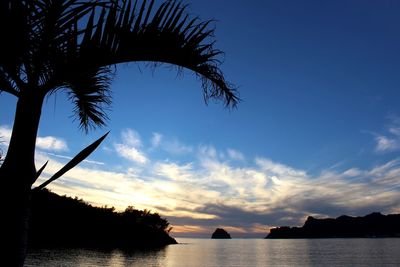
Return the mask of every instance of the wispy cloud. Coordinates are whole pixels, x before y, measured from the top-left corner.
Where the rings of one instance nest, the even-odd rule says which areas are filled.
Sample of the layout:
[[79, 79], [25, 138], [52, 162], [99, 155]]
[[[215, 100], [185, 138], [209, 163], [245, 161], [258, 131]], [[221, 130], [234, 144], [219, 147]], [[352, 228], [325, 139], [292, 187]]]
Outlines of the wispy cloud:
[[193, 152], [193, 147], [185, 144], [180, 141], [176, 138], [170, 138], [166, 137], [160, 133], [157, 133], [157, 132], [152, 134], [152, 136], [150, 140], [151, 144], [150, 150], [152, 150], [158, 148], [163, 150], [173, 155], [178, 155], [187, 154]]
[[[322, 216], [337, 216], [342, 214], [363, 215], [373, 211], [379, 211], [388, 213], [400, 211], [400, 158], [368, 169], [350, 168], [340, 172], [333, 168], [323, 170], [319, 175], [313, 176], [302, 170], [262, 157], [258, 157], [241, 163], [241, 168], [235, 162], [220, 156], [221, 154], [214, 146], [199, 146], [193, 161], [185, 164], [178, 161], [148, 159], [148, 164], [142, 166], [142, 171], [138, 172], [129, 170], [113, 171], [108, 165], [94, 169], [89, 166], [74, 168], [51, 187], [60, 194], [76, 195], [97, 205], [114, 205], [121, 210], [129, 205], [154, 210], [167, 217], [179, 234], [185, 231], [209, 234], [215, 227], [223, 226], [238, 234], [248, 233], [265, 235], [269, 226], [284, 225], [300, 225], [307, 215]], [[51, 173], [58, 163], [52, 159], [52, 166], [45, 171]]]
[[135, 131], [131, 129], [125, 129], [121, 134], [122, 143], [115, 143], [114, 146], [115, 150], [119, 156], [124, 158], [130, 161], [140, 164], [145, 164], [149, 161], [147, 157], [144, 152], [141, 151], [140, 148], [142, 146], [142, 142], [139, 134]]
[[232, 149], [227, 149], [227, 153], [230, 158], [234, 160], [240, 161], [244, 161], [245, 159], [244, 155], [240, 152], [236, 150]]
[[[45, 154], [47, 154], [54, 157], [66, 159], [71, 160], [73, 157], [57, 154], [52, 153], [48, 152]], [[91, 164], [102, 165], [106, 164], [103, 162], [91, 160], [83, 160], [83, 162]]]
[[121, 134], [123, 142], [127, 145], [135, 147], [139, 147], [142, 146], [142, 142], [139, 133], [132, 129], [124, 129]]
[[137, 149], [137, 148], [122, 144], [115, 144], [114, 146], [116, 151], [119, 155], [120, 156], [133, 162], [139, 163], [140, 164], [144, 164], [148, 162], [148, 158], [146, 157], [144, 153]]
[[182, 143], [177, 139], [173, 139], [171, 140], [167, 140], [162, 143], [162, 147], [163, 149], [171, 154], [184, 154], [191, 153], [193, 150], [194, 149], [190, 146], [186, 145]]
[[376, 146], [375, 148], [377, 152], [388, 152], [393, 151], [400, 150], [400, 118], [391, 115], [389, 124], [386, 128], [386, 133], [384, 134], [378, 134], [375, 136]]
[[163, 136], [162, 134], [156, 132], [152, 134], [151, 141], [152, 148], [155, 148], [160, 146]]
[[66, 141], [62, 139], [55, 137], [51, 136], [47, 136], [45, 137], [38, 137], [36, 141], [36, 147], [40, 149], [51, 151], [67, 151], [68, 149], [68, 147]]
[[[175, 233], [181, 235], [185, 232], [209, 235], [216, 227], [227, 227], [235, 236], [247, 233], [260, 236], [265, 235], [268, 227], [279, 225], [301, 225], [307, 215], [322, 216], [338, 216], [342, 214], [363, 215], [373, 211], [380, 211], [386, 213], [395, 213], [400, 211], [400, 159], [396, 159], [365, 169], [354, 167], [339, 171], [340, 167], [332, 167], [322, 171], [317, 175], [312, 175], [303, 170], [263, 157], [247, 158], [239, 151], [230, 155], [227, 149], [219, 151], [212, 145], [199, 145], [192, 153], [192, 162], [154, 159], [142, 152], [153, 147], [152, 142], [147, 149], [142, 142], [139, 134], [132, 130], [126, 130], [121, 135], [121, 140], [113, 145], [118, 154], [136, 163], [123, 169], [113, 166], [94, 164], [78, 166], [53, 183], [48, 186], [57, 193], [80, 197], [96, 205], [113, 205], [120, 210], [131, 204], [140, 209], [151, 209], [167, 217], [174, 227]], [[61, 168], [60, 155], [38, 150], [36, 158], [39, 167], [50, 157], [50, 162], [38, 182], [42, 182]], [[0, 132], [7, 133], [3, 126]]]
[[10, 140], [12, 131], [10, 127], [6, 125], [0, 125], [0, 141], [1, 141], [3, 145], [8, 146], [8, 144]]
[[397, 150], [400, 148], [400, 140], [392, 138], [389, 138], [385, 136], [377, 136], [376, 139], [377, 144], [376, 145], [376, 150], [380, 152], [385, 152]]
[[[37, 149], [40, 149], [50, 151], [58, 152], [63, 151], [67, 151], [68, 149], [67, 142], [63, 139], [58, 137], [50, 136], [38, 136], [36, 141], [36, 145]], [[0, 128], [0, 140], [3, 141], [3, 146], [8, 146], [11, 137], [12, 131], [11, 127], [10, 127], [6, 125], [1, 125]]]
[[216, 159], [218, 155], [215, 147], [211, 145], [200, 145], [198, 149], [198, 152], [200, 159], [204, 160], [211, 159]]

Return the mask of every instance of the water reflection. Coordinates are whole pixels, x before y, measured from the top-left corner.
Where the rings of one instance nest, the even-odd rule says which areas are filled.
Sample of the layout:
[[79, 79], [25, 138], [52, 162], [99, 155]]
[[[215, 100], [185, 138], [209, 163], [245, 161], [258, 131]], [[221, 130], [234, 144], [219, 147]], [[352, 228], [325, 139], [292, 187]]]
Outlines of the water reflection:
[[171, 245], [164, 248], [149, 251], [113, 250], [68, 249], [32, 250], [28, 256], [25, 266], [77, 266], [81, 267], [96, 266], [110, 266], [115, 267], [126, 266], [137, 267], [141, 266], [158, 267], [203, 267], [230, 266], [234, 267], [253, 266], [400, 266], [400, 238], [386, 239], [309, 239], [287, 240], [242, 239], [224, 240], [198, 239], [178, 239], [179, 245]]
[[144, 250], [127, 250], [115, 249], [111, 250], [103, 249], [75, 249], [57, 248], [55, 249], [44, 249], [30, 250], [25, 266], [41, 266], [45, 267], [64, 266], [75, 266], [79, 267], [100, 266], [110, 266], [114, 267], [129, 266], [135, 267], [138, 266], [165, 267], [166, 249], [164, 248], [142, 251]]

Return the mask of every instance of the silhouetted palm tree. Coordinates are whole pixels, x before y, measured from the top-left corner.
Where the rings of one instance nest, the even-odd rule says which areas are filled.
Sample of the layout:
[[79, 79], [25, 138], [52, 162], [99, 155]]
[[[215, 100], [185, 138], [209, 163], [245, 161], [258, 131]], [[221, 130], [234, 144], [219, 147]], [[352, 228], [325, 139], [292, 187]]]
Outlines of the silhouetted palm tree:
[[91, 127], [104, 125], [106, 118], [105, 109], [110, 103], [110, 83], [116, 64], [127, 62], [147, 61], [167, 63], [191, 70], [201, 78], [205, 99], [213, 98], [221, 100], [228, 106], [235, 106], [238, 100], [235, 90], [226, 82], [220, 69], [217, 57], [221, 52], [213, 47], [212, 35], [214, 31], [208, 27], [210, 21], [202, 22], [185, 14], [185, 6], [173, 1], [165, 1], [157, 8], [153, 8], [154, 1], [145, 1], [138, 2], [110, 0], [95, 1], [67, 0], [1, 0], [0, 5], [0, 91], [9, 93], [18, 98], [12, 134], [7, 154], [0, 171], [2, 194], [8, 201], [6, 224], [1, 231], [2, 241], [9, 247], [1, 261], [12, 260], [11, 265], [22, 264], [25, 253], [26, 236], [25, 231], [27, 223], [30, 191], [36, 172], [34, 161], [35, 144], [43, 101], [46, 96], [60, 90], [65, 90], [75, 106], [74, 110], [82, 128], [87, 131]]
[[[3, 158], [3, 151], [1, 147], [0, 148], [0, 167], [4, 159]], [[0, 144], [2, 142], [0, 139]]]

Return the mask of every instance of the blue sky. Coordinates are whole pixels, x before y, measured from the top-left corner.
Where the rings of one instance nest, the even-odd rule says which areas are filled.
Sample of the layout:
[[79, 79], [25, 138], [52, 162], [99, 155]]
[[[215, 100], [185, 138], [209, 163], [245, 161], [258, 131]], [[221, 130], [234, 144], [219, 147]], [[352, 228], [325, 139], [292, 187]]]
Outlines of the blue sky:
[[[208, 106], [203, 103], [200, 81], [188, 70], [180, 74], [175, 69], [165, 65], [152, 70], [144, 64], [127, 64], [119, 66], [113, 85], [113, 101], [107, 126], [86, 134], [78, 129], [78, 123], [71, 118], [72, 106], [62, 92], [46, 99], [40, 127], [37, 154], [38, 165], [50, 158], [44, 178], [57, 171], [58, 166], [109, 129], [112, 133], [90, 159], [51, 186], [52, 190], [62, 194], [77, 195], [97, 205], [113, 205], [121, 209], [129, 205], [158, 211], [172, 222], [175, 235], [209, 235], [218, 225], [227, 228], [237, 236], [264, 236], [269, 227], [280, 225], [300, 225], [307, 215], [321, 216], [362, 215], [374, 211], [398, 213], [400, 209], [400, 109], [399, 105], [400, 67], [400, 1], [252, 1], [190, 1], [189, 12], [203, 19], [215, 19], [217, 47], [225, 52], [222, 68], [228, 80], [237, 85], [243, 102], [234, 110], [224, 109], [221, 103], [210, 102]], [[6, 142], [12, 126], [15, 102], [11, 96], [0, 94], [0, 133]]]

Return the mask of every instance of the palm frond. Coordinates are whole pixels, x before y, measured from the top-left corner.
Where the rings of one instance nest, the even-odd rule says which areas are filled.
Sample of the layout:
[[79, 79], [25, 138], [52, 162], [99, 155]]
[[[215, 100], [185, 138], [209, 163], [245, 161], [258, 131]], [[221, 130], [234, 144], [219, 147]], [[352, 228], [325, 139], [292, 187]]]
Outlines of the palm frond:
[[31, 46], [30, 46], [32, 19], [32, 8], [27, 1], [20, 1], [4, 0], [0, 2], [0, 34], [1, 38], [0, 47], [0, 68], [2, 73], [0, 75], [4, 76], [1, 89], [12, 93], [16, 93], [10, 88], [4, 87], [6, 80], [8, 84], [11, 81], [21, 87], [23, 87], [24, 82], [22, 78], [23, 74], [23, 67], [24, 60], [29, 54]]
[[44, 165], [37, 171], [35, 176], [31, 183], [32, 184], [34, 184], [36, 181], [40, 176], [43, 171], [46, 167], [49, 161], [46, 161]]
[[0, 2], [0, 35], [3, 39], [0, 43], [0, 90], [17, 95], [24, 90], [39, 90], [43, 95], [61, 88], [70, 88], [70, 97], [75, 104], [75, 112], [82, 128], [86, 130], [94, 125], [103, 125], [107, 118], [105, 110], [111, 102], [109, 87], [112, 76], [111, 67], [120, 63], [144, 61], [146, 62], [167, 63], [193, 71], [201, 79], [205, 100], [213, 99], [222, 100], [226, 106], [235, 106], [239, 100], [235, 87], [227, 82], [220, 68], [222, 51], [214, 48], [213, 28], [209, 26], [211, 21], [202, 22], [196, 17], [192, 18], [186, 14], [187, 6], [176, 1], [166, 0], [157, 6], [154, 0], [119, 0], [85, 0], [33, 0], [23, 1], [5, 0]]
[[79, 121], [80, 128], [84, 129], [87, 132], [90, 127], [97, 126], [103, 126], [108, 118], [106, 112], [111, 103], [110, 85], [112, 78], [112, 72], [110, 67], [103, 67], [96, 69], [86, 68], [82, 66], [79, 68], [75, 69], [74, 73], [69, 73], [70, 75], [65, 75], [65, 87], [69, 88], [69, 98], [71, 99], [75, 106], [74, 110], [75, 116]]
[[36, 9], [40, 17], [35, 20], [35, 26], [33, 27], [34, 37], [32, 41], [32, 52], [28, 66], [32, 66], [33, 71], [29, 73], [29, 79], [31, 83], [37, 84], [41, 87], [45, 87], [44, 90], [50, 89], [43, 85], [47, 84], [56, 75], [57, 77], [57, 67], [67, 64], [70, 59], [66, 53], [71, 51], [68, 47], [71, 42], [78, 39], [81, 31], [72, 30], [77, 27], [78, 21], [90, 13], [94, 8], [105, 5], [106, 1], [88, 1], [84, 2], [76, 0], [62, 0], [58, 1], [42, 0], [36, 3]]
[[[0, 148], [0, 166], [1, 166], [4, 160], [3, 153], [3, 151], [1, 147]], [[1, 136], [0, 138], [0, 143], [2, 143]]]
[[[40, 190], [44, 188], [49, 184], [59, 178], [67, 172], [73, 168], [88, 157], [103, 141], [107, 136], [110, 133], [108, 132], [102, 136], [91, 144], [82, 150], [57, 172], [51, 177], [49, 179], [33, 189], [34, 190]], [[45, 165], [41, 168], [44, 169]]]
[[[53, 74], [53, 62], [56, 61], [65, 50], [63, 47], [66, 42], [66, 33], [74, 23], [88, 14], [94, 8], [98, 6], [106, 6], [109, 1], [104, 0], [98, 1], [61, 0], [57, 1], [49, 0], [28, 0], [24, 1], [16, 0], [2, 0], [0, 3], [0, 34], [1, 38], [0, 47], [0, 82], [1, 90], [17, 95], [21, 91], [26, 89], [31, 90], [39, 90], [49, 79]], [[46, 92], [48, 86], [42, 91]]]
[[212, 98], [222, 100], [226, 106], [235, 106], [239, 100], [236, 89], [228, 83], [219, 67], [221, 62], [217, 58], [223, 53], [214, 48], [214, 41], [212, 40], [214, 29], [208, 29], [211, 21], [199, 22], [197, 18], [190, 20], [185, 13], [186, 6], [176, 1], [167, 1], [160, 5], [157, 10], [153, 11], [154, 0], [148, 4], [143, 0], [141, 6], [136, 0], [133, 4], [134, 8], [130, 10], [132, 5], [131, 0], [122, 1], [122, 7], [118, 6], [118, 1], [113, 1], [107, 12], [103, 10], [94, 28], [93, 23], [94, 14], [88, 23], [79, 52], [81, 57], [90, 58], [94, 64], [104, 66], [127, 62], [146, 61], [168, 63], [191, 70], [201, 78], [205, 100]]
[[13, 82], [6, 71], [4, 71], [0, 66], [0, 93], [3, 91], [11, 94], [18, 97], [19, 93], [17, 89], [13, 86]]

